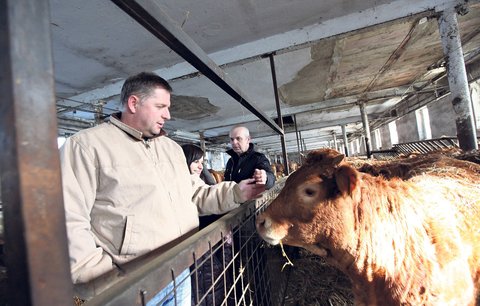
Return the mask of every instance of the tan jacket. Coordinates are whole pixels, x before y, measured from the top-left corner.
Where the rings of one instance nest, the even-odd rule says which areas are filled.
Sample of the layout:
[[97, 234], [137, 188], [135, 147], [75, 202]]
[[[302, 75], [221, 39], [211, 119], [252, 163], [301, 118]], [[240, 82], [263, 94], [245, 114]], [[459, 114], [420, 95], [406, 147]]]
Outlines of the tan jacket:
[[73, 283], [86, 282], [113, 268], [113, 263], [122, 264], [163, 245], [198, 227], [198, 215], [225, 212], [240, 206], [235, 201], [239, 196], [239, 187], [235, 184], [221, 184], [210, 187], [190, 175], [182, 149], [177, 143], [164, 136], [157, 137], [146, 141], [141, 138], [141, 133], [125, 125], [114, 117], [108, 122], [87, 130], [81, 131], [67, 139], [60, 152], [67, 230]]

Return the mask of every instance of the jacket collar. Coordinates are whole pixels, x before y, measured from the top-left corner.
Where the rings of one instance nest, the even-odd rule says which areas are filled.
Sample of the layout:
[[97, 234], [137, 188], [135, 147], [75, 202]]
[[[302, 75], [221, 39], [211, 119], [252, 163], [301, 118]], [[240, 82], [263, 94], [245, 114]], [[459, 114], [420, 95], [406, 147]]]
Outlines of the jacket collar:
[[[121, 112], [120, 112], [112, 114], [109, 118], [109, 122], [111, 123], [120, 129], [134, 138], [141, 141], [145, 140], [142, 138], [143, 133], [135, 129], [124, 123], [120, 120], [121, 116]], [[166, 136], [167, 134], [162, 128], [159, 135], [153, 137], [151, 138], [156, 138], [162, 136]]]

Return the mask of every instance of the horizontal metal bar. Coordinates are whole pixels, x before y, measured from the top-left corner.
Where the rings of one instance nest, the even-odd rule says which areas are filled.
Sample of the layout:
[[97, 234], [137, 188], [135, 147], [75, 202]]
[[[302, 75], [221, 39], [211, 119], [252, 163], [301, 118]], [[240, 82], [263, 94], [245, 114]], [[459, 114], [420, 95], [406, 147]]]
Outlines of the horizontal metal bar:
[[226, 215], [201, 231], [175, 242], [127, 263], [121, 267], [121, 271], [112, 271], [92, 281], [85, 286], [79, 285], [75, 288], [77, 292], [85, 290], [90, 287], [95, 287], [94, 297], [84, 305], [140, 305], [138, 297], [141, 289], [147, 292], [157, 292], [168, 284], [171, 280], [170, 276], [173, 269], [177, 274], [190, 266], [194, 263], [193, 253], [197, 259], [209, 250], [209, 242], [212, 246], [222, 239], [224, 233], [230, 232], [235, 226], [241, 226], [246, 218], [264, 207], [264, 205], [275, 197], [283, 186], [284, 181], [280, 181], [273, 188], [263, 194], [262, 198], [244, 204], [240, 207]]
[[166, 14], [162, 10], [156, 1], [152, 0], [111, 0], [118, 6], [154, 35], [161, 40], [174, 51], [211, 80], [227, 93], [260, 119], [280, 135], [284, 134], [283, 130], [270, 118], [263, 112], [250, 103], [245, 93], [243, 93], [223, 71], [217, 64], [213, 62], [205, 52]]

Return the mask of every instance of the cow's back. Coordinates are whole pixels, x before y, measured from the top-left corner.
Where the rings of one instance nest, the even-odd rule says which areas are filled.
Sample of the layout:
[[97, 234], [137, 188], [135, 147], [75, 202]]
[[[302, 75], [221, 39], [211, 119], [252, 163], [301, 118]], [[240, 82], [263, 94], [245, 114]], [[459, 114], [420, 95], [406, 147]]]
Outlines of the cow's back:
[[338, 159], [335, 153], [331, 151], [317, 153], [288, 178], [282, 191], [257, 221], [259, 232], [266, 241], [274, 244], [282, 241], [286, 244], [301, 246], [327, 259], [351, 277], [357, 304], [380, 305], [405, 303], [409, 305], [475, 305], [475, 296], [478, 295], [480, 268], [480, 184], [477, 165], [434, 156], [429, 159], [413, 159], [405, 164], [409, 179], [395, 177], [388, 179], [381, 175], [377, 177], [356, 171], [353, 167]]

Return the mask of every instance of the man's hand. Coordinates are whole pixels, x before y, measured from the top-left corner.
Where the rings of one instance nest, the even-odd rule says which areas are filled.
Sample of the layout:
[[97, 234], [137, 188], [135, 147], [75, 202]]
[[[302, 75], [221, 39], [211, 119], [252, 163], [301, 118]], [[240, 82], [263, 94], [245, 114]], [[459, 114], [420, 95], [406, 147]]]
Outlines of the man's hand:
[[238, 183], [240, 190], [241, 203], [245, 202], [258, 197], [261, 193], [265, 191], [265, 185], [256, 183], [255, 178], [250, 178], [252, 179], [247, 179], [243, 180]]
[[254, 179], [256, 184], [261, 184], [265, 185], [267, 180], [267, 178], [266, 171], [262, 169], [255, 169], [253, 176]]

